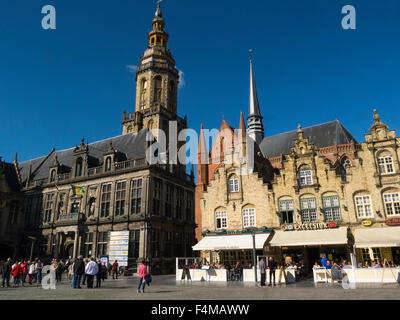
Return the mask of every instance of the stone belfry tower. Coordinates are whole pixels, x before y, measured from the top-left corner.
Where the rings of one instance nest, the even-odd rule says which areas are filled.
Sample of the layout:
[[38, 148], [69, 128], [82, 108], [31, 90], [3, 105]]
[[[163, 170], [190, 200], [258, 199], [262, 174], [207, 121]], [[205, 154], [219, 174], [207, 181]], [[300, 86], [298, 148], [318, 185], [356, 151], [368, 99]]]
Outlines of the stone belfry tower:
[[164, 31], [165, 23], [162, 14], [159, 1], [156, 13], [152, 23], [153, 28], [148, 34], [149, 45], [144, 54], [140, 59], [140, 63], [137, 69], [136, 76], [136, 95], [135, 112], [128, 114], [124, 111], [122, 123], [123, 127], [123, 134], [135, 133], [144, 128], [153, 129], [161, 129], [168, 134], [168, 122], [175, 119], [178, 123], [178, 131], [187, 127], [186, 118], [182, 119], [177, 116], [177, 98], [179, 79], [179, 72], [175, 66], [175, 62], [167, 46], [169, 35]]

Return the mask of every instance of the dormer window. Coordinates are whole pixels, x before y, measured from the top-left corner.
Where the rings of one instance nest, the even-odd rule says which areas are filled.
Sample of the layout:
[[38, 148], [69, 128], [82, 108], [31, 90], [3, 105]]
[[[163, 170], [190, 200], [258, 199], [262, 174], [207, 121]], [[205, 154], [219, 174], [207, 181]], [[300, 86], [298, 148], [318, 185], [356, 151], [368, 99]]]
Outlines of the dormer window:
[[81, 157], [79, 157], [76, 161], [75, 173], [75, 177], [79, 177], [82, 176], [82, 167], [83, 161]]
[[387, 174], [394, 173], [393, 161], [391, 156], [386, 156], [378, 158], [378, 165], [380, 174]]
[[304, 186], [311, 185], [313, 184], [312, 171], [310, 170], [302, 170], [300, 171], [299, 172], [299, 182], [300, 186]]

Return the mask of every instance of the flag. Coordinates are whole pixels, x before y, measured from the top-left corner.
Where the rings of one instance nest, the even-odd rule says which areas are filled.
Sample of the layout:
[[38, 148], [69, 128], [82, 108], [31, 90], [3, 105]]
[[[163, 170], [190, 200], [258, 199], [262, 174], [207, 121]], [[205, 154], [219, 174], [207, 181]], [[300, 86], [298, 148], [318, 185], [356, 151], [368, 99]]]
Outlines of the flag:
[[63, 199], [62, 195], [59, 189], [58, 188], [57, 184], [55, 184], [56, 189], [59, 197], [59, 200], [62, 201]]
[[72, 185], [71, 185], [74, 195], [83, 195], [85, 192], [83, 187], [82, 186]]
[[8, 203], [4, 200], [0, 200], [0, 208], [4, 208], [6, 205]]

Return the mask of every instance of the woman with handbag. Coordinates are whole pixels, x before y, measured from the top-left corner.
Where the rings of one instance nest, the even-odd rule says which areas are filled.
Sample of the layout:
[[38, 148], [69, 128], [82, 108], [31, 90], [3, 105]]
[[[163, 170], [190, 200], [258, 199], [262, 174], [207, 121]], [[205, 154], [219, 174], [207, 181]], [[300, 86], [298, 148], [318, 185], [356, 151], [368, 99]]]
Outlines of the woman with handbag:
[[144, 294], [144, 291], [146, 283], [146, 277], [148, 276], [148, 272], [147, 267], [145, 260], [142, 260], [142, 263], [139, 268], [138, 272], [140, 277], [138, 286], [137, 293], [140, 293], [140, 289], [142, 286], [142, 291]]

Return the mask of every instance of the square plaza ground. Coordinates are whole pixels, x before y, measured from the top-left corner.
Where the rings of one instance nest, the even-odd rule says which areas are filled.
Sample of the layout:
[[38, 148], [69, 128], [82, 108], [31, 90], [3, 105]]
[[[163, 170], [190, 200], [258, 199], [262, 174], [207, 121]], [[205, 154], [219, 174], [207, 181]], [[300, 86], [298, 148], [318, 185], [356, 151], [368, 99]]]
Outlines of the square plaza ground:
[[175, 276], [154, 276], [152, 285], [146, 288], [146, 293], [137, 294], [138, 277], [123, 277], [117, 280], [107, 279], [100, 289], [87, 289], [85, 285], [80, 289], [71, 289], [65, 278], [57, 286], [55, 290], [45, 290], [35, 285], [16, 288], [0, 288], [0, 300], [247, 300], [321, 300], [400, 300], [400, 284], [358, 284], [352, 289], [345, 289], [339, 284], [315, 284], [309, 280], [303, 281], [293, 284], [271, 287], [260, 287], [253, 284], [244, 284], [240, 282], [232, 282], [220, 284], [203, 282], [194, 283], [175, 281]]

